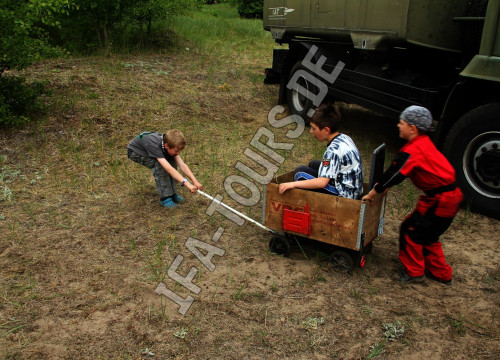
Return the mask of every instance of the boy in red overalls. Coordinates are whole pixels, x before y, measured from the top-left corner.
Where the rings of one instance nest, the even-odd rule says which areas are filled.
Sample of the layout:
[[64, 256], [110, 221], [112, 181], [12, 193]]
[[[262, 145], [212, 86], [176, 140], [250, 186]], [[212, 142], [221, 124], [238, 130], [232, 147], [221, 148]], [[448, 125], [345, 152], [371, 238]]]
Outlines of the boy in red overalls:
[[450, 285], [452, 277], [452, 267], [446, 263], [439, 237], [450, 226], [463, 198], [462, 191], [455, 185], [455, 171], [443, 154], [439, 152], [426, 133], [432, 130], [432, 115], [426, 108], [419, 106], [410, 106], [402, 112], [398, 126], [400, 137], [408, 141], [401, 149], [389, 168], [385, 172], [372, 189], [363, 199], [368, 201], [372, 204], [374, 199], [378, 194], [387, 192], [389, 188], [401, 182], [408, 176], [414, 185], [426, 194], [421, 195], [414, 211], [402, 222], [400, 230], [400, 246], [399, 257], [405, 268], [401, 274], [402, 283], [420, 282], [424, 281], [424, 274], [434, 280]]

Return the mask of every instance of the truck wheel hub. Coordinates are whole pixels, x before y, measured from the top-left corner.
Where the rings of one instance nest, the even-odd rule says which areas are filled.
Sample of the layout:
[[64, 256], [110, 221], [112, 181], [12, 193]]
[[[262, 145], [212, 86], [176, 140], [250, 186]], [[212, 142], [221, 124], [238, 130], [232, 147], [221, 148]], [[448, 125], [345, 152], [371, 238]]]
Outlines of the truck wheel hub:
[[498, 165], [500, 162], [500, 153], [499, 142], [493, 142], [493, 141], [484, 145], [480, 150], [481, 154], [475, 158], [476, 163], [477, 173], [484, 181], [489, 182], [493, 182], [495, 187], [500, 187], [500, 169]]
[[478, 135], [468, 146], [464, 155], [464, 169], [468, 182], [479, 192], [486, 196], [494, 198], [500, 198], [500, 132], [491, 132]]

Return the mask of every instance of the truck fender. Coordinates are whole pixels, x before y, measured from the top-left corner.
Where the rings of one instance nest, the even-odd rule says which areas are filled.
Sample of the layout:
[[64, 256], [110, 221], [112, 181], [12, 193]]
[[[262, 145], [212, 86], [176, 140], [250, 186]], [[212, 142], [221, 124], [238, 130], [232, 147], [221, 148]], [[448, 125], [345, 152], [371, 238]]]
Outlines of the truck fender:
[[476, 106], [470, 103], [470, 96], [467, 85], [463, 81], [456, 83], [447, 98], [441, 114], [439, 114], [439, 121], [437, 125], [436, 130], [433, 136], [433, 140], [440, 146], [442, 146], [448, 133], [454, 122], [470, 110]]

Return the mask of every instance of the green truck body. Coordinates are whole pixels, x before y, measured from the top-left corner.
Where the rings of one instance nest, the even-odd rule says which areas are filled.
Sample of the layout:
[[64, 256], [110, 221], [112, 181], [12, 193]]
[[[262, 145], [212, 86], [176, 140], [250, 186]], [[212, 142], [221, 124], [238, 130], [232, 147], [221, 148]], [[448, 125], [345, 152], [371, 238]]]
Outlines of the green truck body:
[[275, 31], [276, 39], [297, 36], [308, 36], [334, 40], [352, 40], [356, 47], [373, 49], [382, 41], [388, 41], [394, 44], [407, 42], [454, 51], [459, 51], [460, 45], [458, 41], [460, 28], [458, 23], [454, 23], [453, 18], [463, 15], [468, 1], [452, 1], [434, 0], [431, 4], [428, 0], [398, 1], [375, 0], [367, 1], [356, 0], [346, 1], [329, 1], [278, 0], [265, 2], [265, 30]]
[[[273, 67], [266, 70], [268, 83], [280, 83], [279, 103], [288, 105], [291, 112], [307, 118], [307, 114], [316, 104], [325, 87], [330, 99], [357, 104], [395, 119], [406, 106], [417, 104], [429, 107], [437, 121], [437, 129], [433, 136], [434, 140], [453, 164], [457, 172], [457, 180], [466, 197], [466, 203], [471, 209], [500, 219], [500, 0], [348, 0], [264, 0], [264, 29], [269, 31], [278, 44], [287, 44], [288, 48], [274, 49]], [[335, 76], [318, 76], [311, 64], [315, 61], [320, 67], [319, 73]]]

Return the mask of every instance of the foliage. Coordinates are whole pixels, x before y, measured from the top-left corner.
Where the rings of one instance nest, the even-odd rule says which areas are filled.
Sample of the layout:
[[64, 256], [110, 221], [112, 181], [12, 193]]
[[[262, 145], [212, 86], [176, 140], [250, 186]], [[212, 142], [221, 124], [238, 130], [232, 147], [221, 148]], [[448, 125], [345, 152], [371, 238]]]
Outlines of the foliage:
[[382, 326], [384, 331], [384, 335], [386, 339], [390, 341], [394, 341], [400, 338], [404, 335], [405, 331], [405, 327], [404, 324], [399, 321], [394, 322], [396, 323], [383, 323]]
[[72, 5], [71, 0], [29, 0], [25, 1], [11, 0], [0, 0], [0, 76], [7, 70], [14, 68], [19, 70], [28, 66], [28, 65], [42, 56], [57, 55], [64, 53], [64, 50], [58, 47], [54, 47], [49, 44], [47, 36], [47, 31], [60, 25], [56, 18], [60, 14], [67, 14]]
[[319, 326], [320, 325], [324, 323], [324, 319], [323, 317], [317, 318], [318, 317], [314, 317], [312, 318], [308, 318], [302, 323], [305, 329], [310, 330], [317, 330]]
[[98, 1], [90, 0], [74, 0], [78, 3], [78, 8], [73, 9], [67, 18], [61, 18], [62, 30], [59, 35], [61, 43], [67, 44], [69, 48], [73, 50], [84, 47], [91, 48], [92, 51], [99, 46], [107, 46], [110, 44], [113, 31], [115, 31], [117, 26], [122, 20], [124, 15], [135, 2], [132, 0], [102, 0]]
[[238, 0], [238, 12], [240, 17], [247, 18], [263, 18], [263, 0]]
[[238, 1], [239, 0], [197, 0], [202, 4], [206, 4], [210, 5], [218, 3], [228, 3], [232, 5], [236, 5]]
[[131, 12], [130, 17], [138, 26], [142, 32], [144, 26], [147, 30], [147, 38], [149, 39], [151, 35], [151, 26], [153, 21], [167, 19], [174, 15], [180, 14], [186, 9], [192, 8], [195, 4], [195, 2], [188, 0], [141, 0], [137, 2], [143, 5], [133, 7]]
[[175, 337], [179, 338], [184, 339], [188, 333], [188, 330], [182, 327], [181, 329], [177, 330], [174, 334]]
[[175, 15], [193, 8], [199, 2], [195, 0], [102, 0], [98, 2], [94, 0], [76, 0], [79, 6], [71, 12], [69, 18], [61, 19], [63, 30], [60, 34], [59, 41], [74, 51], [88, 51], [92, 52], [98, 48], [109, 48], [126, 42], [126, 35], [132, 33], [137, 38], [136, 45], [141, 45], [145, 39], [150, 40], [154, 23], [166, 20]]
[[62, 14], [67, 14], [69, 9], [73, 6], [71, 0], [28, 0], [24, 1], [12, 0], [0, 0], [0, 125], [11, 125], [26, 122], [30, 113], [38, 108], [39, 104], [36, 100], [43, 90], [43, 86], [39, 83], [27, 85], [23, 78], [9, 77], [4, 76], [5, 72], [11, 69], [21, 70], [43, 56], [56, 56], [66, 53], [61, 47], [53, 46], [49, 43], [48, 35], [51, 30], [60, 27], [57, 17]]
[[[234, 62], [234, 55], [235, 51], [242, 56], [249, 52], [258, 52], [262, 58], [268, 58], [268, 53], [272, 54], [274, 43], [269, 41], [269, 34], [262, 29], [262, 21], [257, 19], [242, 20], [239, 16], [236, 8], [228, 4], [220, 4], [211, 6], [205, 6], [199, 11], [194, 11], [188, 16], [174, 16], [169, 24], [172, 30], [178, 35], [180, 39], [189, 39], [190, 49], [207, 51], [208, 53], [213, 54], [220, 58], [227, 58]], [[235, 85], [228, 79], [218, 79], [217, 84], [221, 86], [220, 90], [224, 91], [229, 90]], [[262, 82], [263, 76], [259, 70], [252, 81]], [[233, 74], [233, 76], [239, 76], [239, 74]]]
[[44, 84], [37, 82], [30, 84], [26, 84], [25, 79], [20, 77], [6, 76], [2, 76], [0, 79], [0, 125], [12, 125], [21, 124], [27, 121], [30, 114], [35, 111], [40, 109], [41, 107], [38, 97], [44, 92]]

